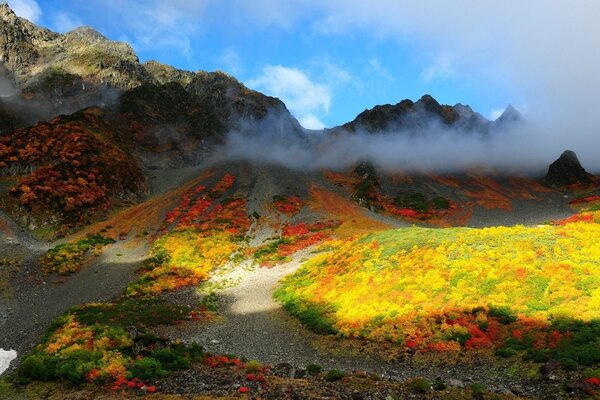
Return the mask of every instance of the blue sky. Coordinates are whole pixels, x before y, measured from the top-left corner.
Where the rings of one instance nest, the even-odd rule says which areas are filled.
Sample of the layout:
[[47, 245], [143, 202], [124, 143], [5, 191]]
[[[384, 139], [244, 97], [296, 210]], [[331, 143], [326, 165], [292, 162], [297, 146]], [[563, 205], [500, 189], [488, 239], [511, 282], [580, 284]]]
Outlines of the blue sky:
[[[527, 74], [518, 74], [527, 59], [517, 61], [516, 55], [531, 54], [527, 45], [535, 46], [536, 23], [534, 10], [507, 10], [506, 2], [467, 0], [458, 3], [439, 0], [420, 2], [400, 0], [342, 1], [290, 0], [176, 0], [168, 1], [146, 0], [81, 1], [77, 0], [8, 0], [9, 4], [21, 15], [53, 30], [64, 32], [80, 25], [91, 25], [110, 39], [127, 41], [133, 46], [142, 61], [154, 59], [187, 70], [220, 70], [230, 73], [250, 87], [282, 99], [303, 125], [314, 128], [335, 126], [353, 119], [358, 113], [377, 104], [396, 103], [405, 98], [416, 100], [426, 93], [447, 104], [468, 104], [488, 118], [495, 117], [510, 102], [525, 112], [544, 83], [529, 78], [536, 75], [535, 65]], [[543, 14], [537, 24], [543, 27], [553, 17]]]

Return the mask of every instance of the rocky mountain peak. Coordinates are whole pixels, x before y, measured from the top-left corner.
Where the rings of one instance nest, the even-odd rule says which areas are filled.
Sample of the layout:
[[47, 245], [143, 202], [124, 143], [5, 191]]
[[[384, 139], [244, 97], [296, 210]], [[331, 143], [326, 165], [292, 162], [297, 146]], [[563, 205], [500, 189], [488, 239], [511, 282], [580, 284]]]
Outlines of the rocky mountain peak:
[[70, 38], [75, 38], [82, 42], [104, 42], [109, 40], [99, 32], [93, 28], [89, 26], [81, 26], [65, 34], [65, 37]]
[[575, 152], [567, 150], [562, 153], [560, 157], [550, 165], [545, 180], [547, 183], [555, 187], [561, 187], [578, 183], [585, 184], [589, 184], [592, 180], [593, 176], [586, 171], [582, 166]]
[[515, 123], [523, 121], [524, 119], [521, 113], [515, 108], [511, 105], [509, 104], [506, 108], [505, 110], [497, 120], [498, 122], [503, 123]]
[[15, 13], [13, 11], [10, 7], [7, 2], [3, 1], [4, 2], [0, 2], [0, 19], [5, 20], [11, 16], [16, 17]]

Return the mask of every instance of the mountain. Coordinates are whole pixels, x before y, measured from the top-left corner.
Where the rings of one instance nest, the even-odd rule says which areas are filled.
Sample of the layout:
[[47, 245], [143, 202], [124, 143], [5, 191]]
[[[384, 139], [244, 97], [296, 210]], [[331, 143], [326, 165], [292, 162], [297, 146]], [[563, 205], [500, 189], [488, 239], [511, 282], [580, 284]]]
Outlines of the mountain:
[[561, 156], [550, 165], [547, 173], [544, 179], [545, 182], [552, 187], [561, 188], [572, 185], [590, 185], [594, 180], [594, 176], [586, 171], [582, 166], [575, 152], [566, 149], [561, 155]]
[[421, 133], [438, 125], [444, 128], [486, 135], [492, 132], [505, 128], [522, 120], [521, 115], [510, 105], [497, 121], [489, 121], [480, 114], [474, 111], [468, 106], [461, 104], [457, 104], [453, 106], [441, 104], [430, 95], [424, 95], [416, 102], [406, 99], [394, 105], [379, 105], [362, 112], [352, 121], [334, 129], [336, 131], [344, 130], [352, 132], [363, 131], [371, 133], [391, 131], [395, 132], [408, 131], [413, 135]]
[[[175, 90], [172, 83], [178, 83], [184, 90], [177, 93], [177, 101], [195, 106], [186, 110], [186, 116], [196, 120], [203, 120], [206, 130], [199, 134], [204, 137], [220, 135], [230, 130], [242, 128], [245, 121], [254, 122], [260, 121], [271, 113], [286, 120], [288, 127], [300, 134], [303, 130], [280, 100], [249, 89], [234, 78], [222, 72], [191, 72], [181, 70], [152, 61], [142, 64], [132, 48], [127, 43], [111, 41], [91, 27], [81, 27], [63, 35], [36, 26], [23, 18], [17, 17], [5, 2], [0, 7], [0, 65], [6, 69], [5, 76], [0, 78], [13, 84], [16, 90], [4, 100], [0, 110], [0, 130], [8, 130], [17, 126], [23, 126], [23, 122], [8, 117], [11, 108], [27, 109], [27, 123], [48, 119], [59, 114], [69, 114], [89, 106], [107, 106], [119, 109], [118, 99], [132, 89], [125, 101], [131, 101], [125, 108], [127, 112], [132, 112], [132, 106], [139, 107], [138, 114], [149, 108], [156, 106], [156, 99]], [[203, 124], [192, 124], [189, 130], [183, 129], [183, 135], [190, 135]], [[200, 116], [191, 115], [193, 110], [199, 110]], [[211, 126], [206, 126], [206, 119], [211, 119]], [[146, 98], [150, 99], [148, 105], [142, 104]]]
[[[416, 135], [435, 124], [462, 132], [486, 135], [523, 119], [511, 105], [497, 121], [489, 121], [465, 104], [443, 105], [427, 94], [417, 101], [404, 100], [397, 104], [377, 106], [358, 115], [355, 120], [333, 130], [308, 133], [289, 112], [282, 101], [247, 88], [233, 77], [222, 72], [184, 71], [155, 61], [141, 62], [129, 44], [111, 41], [91, 27], [81, 27], [63, 35], [39, 27], [16, 15], [4, 2], [0, 7], [0, 128], [0, 176], [8, 180], [7, 190], [0, 186], [0, 202], [9, 214], [31, 229], [52, 228], [55, 235], [86, 225], [109, 214], [113, 210], [146, 197], [157, 173], [165, 175], [168, 180], [178, 181], [169, 175], [183, 167], [201, 166], [233, 130], [252, 142], [257, 135], [261, 135], [261, 143], [278, 143], [282, 148], [314, 144], [331, 133], [345, 134], [358, 131], [376, 132], [394, 130], [409, 130]], [[374, 168], [362, 163], [351, 179], [357, 180], [350, 186], [353, 201], [373, 210], [402, 209], [408, 204], [427, 211], [444, 188], [423, 194], [424, 186], [437, 187], [436, 179], [415, 178], [417, 196], [411, 193], [396, 194], [397, 185], [376, 173]], [[253, 152], [262, 151], [260, 144]], [[303, 192], [311, 185], [306, 183]]]

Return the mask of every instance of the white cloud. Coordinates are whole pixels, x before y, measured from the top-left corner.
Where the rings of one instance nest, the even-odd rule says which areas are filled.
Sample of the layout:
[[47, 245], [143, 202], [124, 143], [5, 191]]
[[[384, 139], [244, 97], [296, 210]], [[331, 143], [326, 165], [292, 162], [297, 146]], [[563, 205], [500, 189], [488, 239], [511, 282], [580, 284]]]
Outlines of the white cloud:
[[280, 98], [288, 107], [292, 113], [301, 121], [310, 125], [312, 129], [323, 125], [318, 116], [323, 116], [328, 113], [331, 104], [332, 96], [328, 86], [314, 82], [305, 72], [295, 68], [291, 68], [279, 65], [268, 65], [263, 68], [261, 75], [245, 83], [250, 87], [263, 92], [269, 95]]
[[103, 18], [106, 25], [117, 27], [123, 36], [130, 38], [132, 46], [137, 49], [145, 49], [168, 48], [188, 58], [193, 57], [192, 42], [197, 40], [197, 35], [206, 24], [207, 7], [215, 1], [211, 0], [191, 1], [185, 0], [173, 0], [169, 1], [155, 0], [113, 0], [109, 2], [101, 0], [89, 0], [88, 3], [104, 10], [98, 18]]
[[301, 117], [299, 121], [300, 123], [304, 128], [317, 130], [324, 129], [325, 125], [319, 118], [314, 115], [305, 115]]
[[386, 68], [382, 66], [381, 62], [378, 57], [374, 56], [372, 56], [369, 60], [368, 62], [369, 70], [379, 76], [382, 77], [387, 80], [391, 81], [395, 80], [394, 79], [392, 75]]
[[231, 49], [227, 49], [221, 56], [218, 61], [222, 67], [220, 68], [231, 74], [235, 75], [240, 73], [243, 69], [242, 65], [242, 61], [239, 55], [236, 51]]
[[443, 80], [451, 78], [455, 75], [455, 71], [452, 60], [451, 56], [447, 54], [444, 54], [437, 56], [433, 63], [424, 69], [421, 73], [420, 77], [425, 83], [429, 83], [435, 80]]
[[38, 22], [42, 15], [42, 11], [38, 4], [35, 0], [9, 0], [8, 3], [16, 15], [27, 19], [33, 22]]
[[63, 33], [68, 32], [74, 29], [84, 25], [84, 23], [78, 17], [68, 13], [58, 13], [53, 19], [53, 26], [56, 31]]

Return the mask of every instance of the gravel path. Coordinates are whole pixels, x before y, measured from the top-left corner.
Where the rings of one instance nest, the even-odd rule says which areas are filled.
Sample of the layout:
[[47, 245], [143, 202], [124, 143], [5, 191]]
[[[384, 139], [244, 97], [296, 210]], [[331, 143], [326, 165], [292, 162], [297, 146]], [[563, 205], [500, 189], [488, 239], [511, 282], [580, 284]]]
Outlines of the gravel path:
[[172, 327], [167, 326], [157, 329], [157, 333], [191, 342], [201, 343], [207, 351], [217, 354], [232, 354], [249, 359], [256, 359], [268, 364], [289, 363], [299, 368], [314, 363], [330, 368], [340, 368], [349, 370], [358, 369], [362, 366], [372, 370], [375, 364], [363, 356], [359, 358], [334, 356], [318, 350], [312, 343], [318, 336], [305, 330], [297, 320], [288, 316], [280, 304], [273, 299], [273, 292], [282, 278], [296, 271], [305, 259], [310, 256], [311, 249], [306, 249], [295, 254], [293, 260], [289, 263], [271, 268], [262, 268], [246, 264], [228, 268], [223, 273], [216, 273], [210, 282], [215, 285], [224, 284], [225, 289], [218, 292], [219, 303], [218, 307], [221, 318], [211, 323], [190, 323]]

